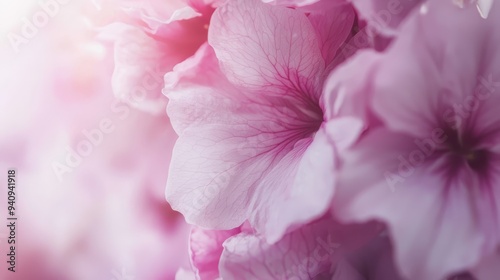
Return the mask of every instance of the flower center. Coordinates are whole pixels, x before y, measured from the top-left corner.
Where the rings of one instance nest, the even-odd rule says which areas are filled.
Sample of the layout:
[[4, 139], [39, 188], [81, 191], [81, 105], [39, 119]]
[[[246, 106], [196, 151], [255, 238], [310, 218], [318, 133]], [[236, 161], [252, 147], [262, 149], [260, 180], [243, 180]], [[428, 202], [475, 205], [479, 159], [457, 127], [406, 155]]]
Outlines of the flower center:
[[456, 130], [449, 129], [445, 132], [448, 137], [445, 143], [445, 152], [448, 156], [450, 165], [455, 172], [459, 172], [463, 167], [467, 167], [481, 175], [487, 175], [490, 158], [490, 152], [486, 149], [480, 147], [480, 137], [473, 137], [473, 133], [469, 133], [465, 132], [460, 135]]
[[484, 170], [486, 169], [488, 164], [487, 165], [489, 154], [488, 150], [480, 149], [479, 150], [475, 150], [471, 151], [465, 155], [465, 158], [468, 164], [473, 170], [478, 171]]

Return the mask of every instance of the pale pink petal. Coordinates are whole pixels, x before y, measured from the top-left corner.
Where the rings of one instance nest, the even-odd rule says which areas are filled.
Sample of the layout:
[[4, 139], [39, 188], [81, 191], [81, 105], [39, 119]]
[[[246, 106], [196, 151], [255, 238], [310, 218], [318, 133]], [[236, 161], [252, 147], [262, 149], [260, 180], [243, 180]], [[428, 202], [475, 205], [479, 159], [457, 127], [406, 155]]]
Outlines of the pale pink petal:
[[460, 271], [473, 265], [479, 260], [482, 248], [487, 236], [481, 233], [476, 225], [482, 214], [475, 214], [479, 191], [474, 187], [459, 185], [455, 186], [446, 193], [446, 200], [442, 201], [445, 182], [437, 175], [428, 175], [437, 172], [414, 164], [408, 158], [408, 153], [418, 150], [414, 145], [412, 138], [389, 132], [383, 129], [377, 129], [368, 134], [351, 152], [345, 154], [344, 169], [338, 185], [338, 191], [334, 200], [334, 207], [341, 218], [360, 222], [372, 219], [380, 219], [387, 222], [395, 243], [395, 258], [403, 274], [412, 279], [421, 279], [438, 280], [451, 273]]
[[331, 277], [333, 270], [338, 259], [347, 252], [353, 251], [365, 244], [376, 234], [377, 228], [374, 224], [360, 225], [341, 225], [328, 218], [323, 218], [286, 235], [277, 243], [270, 245], [256, 235], [246, 234], [240, 234], [224, 242], [224, 250], [219, 267], [223, 279], [316, 279], [313, 277]]
[[[251, 195], [258, 186], [258, 179], [268, 173], [270, 167], [275, 165], [274, 159], [283, 157], [292, 147], [288, 147], [280, 154], [264, 153], [271, 148], [281, 144], [282, 138], [274, 136], [273, 130], [280, 126], [279, 122], [273, 123], [262, 114], [264, 110], [269, 110], [269, 115], [275, 114], [272, 107], [257, 106], [244, 99], [234, 100], [241, 92], [228, 83], [222, 75], [217, 78], [213, 71], [214, 79], [205, 79], [214, 83], [217, 87], [203, 86], [203, 82], [199, 85], [186, 87], [182, 84], [178, 85], [177, 89], [169, 94], [169, 103], [168, 112], [172, 119], [173, 125], [180, 137], [174, 149], [170, 175], [167, 187], [167, 198], [174, 208], [182, 212], [188, 221], [204, 226], [230, 229], [238, 226], [245, 220], [252, 199]], [[217, 64], [211, 49], [207, 49], [205, 61], [197, 65], [200, 70]], [[185, 83], [190, 84], [190, 77], [179, 74]], [[276, 111], [278, 117], [280, 112]]]
[[[178, 64], [173, 69], [173, 70], [165, 74], [164, 81], [165, 86], [162, 92], [166, 95], [174, 91], [195, 85], [202, 85], [209, 86], [216, 85], [220, 82], [224, 83], [225, 79], [219, 80], [222, 75], [218, 66], [216, 58], [212, 48], [205, 42], [193, 56]], [[189, 119], [182, 122], [190, 123]], [[190, 117], [188, 116], [178, 115], [181, 117]]]
[[182, 20], [186, 20], [197, 17], [202, 15], [194, 9], [191, 7], [187, 6], [180, 9], [177, 9], [165, 23], [168, 24], [177, 21]]
[[329, 138], [335, 145], [340, 151], [349, 147], [358, 140], [359, 136], [361, 135], [365, 128], [365, 123], [363, 123], [361, 119], [347, 116], [348, 117], [340, 117], [333, 120], [325, 124], [325, 128]]
[[[177, 11], [182, 9], [189, 8], [187, 1], [183, 0], [171, 0], [167, 1], [157, 0], [146, 0], [142, 1], [136, 0], [126, 0], [121, 3], [124, 10], [133, 15], [143, 20], [155, 31], [161, 24], [172, 22], [173, 14]], [[197, 16], [194, 13], [191, 17]]]
[[477, 6], [480, 13], [483, 18], [487, 18], [490, 12], [494, 2], [494, 0], [477, 0]]
[[353, 5], [355, 6], [362, 20], [366, 20], [370, 28], [386, 35], [395, 35], [400, 25], [409, 15], [411, 13], [418, 9], [419, 5], [425, 2], [425, 0], [406, 1], [394, 0], [352, 0]]
[[196, 280], [196, 276], [194, 272], [183, 268], [181, 268], [176, 272], [175, 276], [175, 280]]
[[155, 113], [163, 111], [166, 105], [166, 100], [161, 93], [163, 86], [163, 75], [179, 61], [185, 57], [178, 57], [173, 54], [169, 45], [165, 44], [153, 39], [138, 28], [130, 26], [115, 27], [119, 28], [120, 35], [115, 43], [115, 68], [112, 81], [113, 91], [117, 97], [136, 107]]
[[[263, 4], [257, 0], [247, 1], [229, 1], [214, 14], [211, 27], [210, 42], [214, 47], [217, 58], [210, 47], [204, 47], [191, 59], [179, 65], [166, 76], [167, 85], [165, 92], [170, 99], [168, 110], [173, 125], [180, 137], [174, 150], [166, 196], [174, 209], [181, 211], [189, 222], [208, 228], [229, 229], [236, 227], [248, 219], [254, 228], [273, 243], [289, 230], [323, 215], [333, 194], [334, 149], [324, 130], [318, 132], [322, 121], [322, 113], [319, 102], [325, 70], [325, 62], [318, 42], [324, 37], [328, 51], [334, 52], [335, 40], [330, 41], [321, 30], [318, 34], [304, 13], [291, 9]], [[218, 67], [219, 61], [222, 65], [222, 73]], [[291, 24], [282, 24], [285, 19]]]
[[104, 29], [100, 37], [104, 39], [111, 39], [115, 44], [115, 69], [113, 76], [112, 84], [115, 95], [135, 107], [155, 113], [163, 112], [166, 105], [166, 100], [161, 94], [163, 86], [163, 76], [177, 64], [192, 56], [202, 44], [206, 42], [210, 17], [214, 9], [210, 3], [203, 3], [199, 1], [188, 1], [180, 0], [168, 1], [148, 0], [144, 1], [128, 0], [114, 6], [122, 6], [133, 18], [125, 20], [129, 24], [119, 23], [111, 24]]
[[202, 280], [213, 280], [219, 278], [219, 272], [218, 267], [223, 248], [222, 244], [229, 238], [241, 232], [241, 230], [237, 229], [225, 231], [219, 231], [205, 230], [198, 228], [193, 228], [191, 232], [190, 241], [190, 253], [191, 261], [197, 275], [197, 279]]
[[296, 95], [306, 94], [312, 99], [317, 99], [320, 92], [319, 88], [325, 65], [314, 29], [307, 17], [301, 12], [283, 7], [266, 5], [257, 0], [235, 0], [218, 9], [214, 14], [209, 32], [209, 43], [213, 46], [221, 65], [229, 80], [239, 86], [254, 90], [266, 90], [280, 96], [287, 94], [290, 99], [302, 97]]
[[[482, 96], [488, 96], [484, 92], [478, 97], [475, 93], [479, 86], [483, 86], [485, 79], [489, 84], [485, 89], [498, 88], [500, 77], [500, 70], [497, 66], [500, 60], [495, 47], [500, 41], [500, 35], [491, 29], [498, 26], [498, 19], [489, 18], [485, 20], [478, 15], [474, 7], [459, 8], [449, 1], [436, 1], [428, 4], [429, 13], [416, 15], [410, 19], [404, 27], [405, 34], [401, 36], [388, 51], [384, 63], [379, 66], [375, 83], [377, 94], [375, 101], [375, 110], [391, 128], [420, 137], [427, 136], [434, 128], [439, 126], [438, 119], [461, 129], [466, 126], [466, 122], [477, 117], [468, 118], [472, 110], [480, 119], [476, 121], [482, 126], [494, 122], [498, 123], [498, 118], [491, 115], [495, 102], [484, 102]], [[471, 110], [466, 109], [471, 105], [479, 107]], [[405, 57], [405, 63], [401, 63], [401, 57]], [[407, 123], [412, 123], [412, 127], [408, 127]], [[465, 35], [469, 40], [463, 40]], [[499, 11], [498, 4], [495, 9]]]
[[264, 229], [268, 242], [272, 243], [276, 242], [288, 231], [299, 225], [304, 224], [322, 215], [329, 206], [334, 193], [334, 177], [331, 172], [335, 167], [334, 157], [335, 151], [322, 127], [316, 134], [314, 139], [306, 139], [297, 143], [291, 151], [272, 169], [268, 175], [259, 185], [252, 201], [253, 208], [259, 209], [250, 215], [250, 220], [257, 229]]
[[[310, 218], [320, 214], [327, 206], [333, 190], [332, 185], [331, 172], [333, 165], [329, 154], [322, 152], [329, 149], [328, 143], [317, 136], [309, 149], [307, 147], [311, 140], [304, 139], [302, 143], [287, 143], [287, 134], [280, 135], [273, 132], [283, 125], [278, 122], [272, 123], [265, 116], [270, 114], [281, 115], [279, 111], [271, 111], [261, 119], [263, 110], [271, 110], [271, 108], [255, 106], [251, 103], [241, 103], [220, 95], [207, 87], [192, 87], [169, 94], [169, 114], [180, 137], [174, 149], [167, 191], [167, 197], [174, 208], [181, 211], [189, 222], [211, 227], [228, 228], [239, 226], [250, 213], [255, 226], [261, 229], [284, 231], [288, 226], [276, 226], [273, 221], [261, 216], [275, 214], [276, 209], [279, 213], [286, 214], [272, 198], [289, 199], [295, 203], [295, 212], [303, 212], [295, 217], [290, 214], [289, 219], [305, 219], [304, 214]], [[306, 192], [313, 197], [304, 200], [294, 192], [304, 193], [303, 184], [317, 189], [321, 192]], [[319, 153], [325, 157], [320, 161], [310, 159]], [[297, 168], [302, 172], [309, 176], [298, 176]], [[228, 86], [229, 92], [239, 92]], [[289, 198], [282, 196], [283, 192], [289, 193]], [[306, 185], [302, 183], [311, 179]], [[288, 220], [283, 218], [280, 223]], [[317, 184], [310, 184], [317, 180]], [[197, 106], [193, 107], [193, 101]]]
[[328, 9], [333, 7], [345, 5], [350, 1], [347, 0], [261, 0], [262, 2], [267, 3], [274, 5], [278, 5], [286, 7], [292, 7], [300, 10], [306, 12], [323, 12]]
[[[324, 105], [325, 116], [327, 121], [334, 120], [339, 117], [346, 117], [357, 118], [363, 121], [365, 128], [369, 125], [374, 125], [369, 107], [371, 106], [371, 102], [369, 94], [372, 88], [371, 78], [376, 72], [380, 55], [371, 50], [358, 53], [356, 59], [353, 59], [347, 63], [341, 65], [332, 71], [325, 83], [322, 101]], [[358, 77], [365, 77], [366, 82], [360, 83]], [[338, 135], [332, 135], [332, 137], [338, 137]]]
[[316, 32], [319, 39], [319, 45], [325, 64], [330, 66], [330, 69], [334, 67], [332, 63], [337, 53], [337, 51], [351, 33], [355, 17], [354, 11], [351, 5], [343, 5], [341, 6], [311, 13], [308, 17]]
[[472, 274], [479, 280], [496, 280], [500, 274], [500, 253], [498, 251], [493, 254], [485, 258], [473, 269], [472, 270]]
[[266, 3], [271, 3], [279, 5], [292, 7], [294, 6], [298, 7], [299, 6], [305, 6], [309, 5], [314, 4], [321, 1], [322, 0], [261, 0]]
[[[217, 62], [211, 47], [200, 49], [199, 54], [202, 60], [199, 64], [193, 64], [192, 76], [188, 74], [184, 75], [182, 69], [189, 69], [191, 61], [186, 61], [172, 79], [177, 88], [168, 94], [169, 100], [168, 113], [172, 120], [172, 125], [180, 137], [174, 149], [166, 195], [173, 208], [182, 212], [188, 221], [201, 226], [230, 229], [241, 225], [246, 218], [247, 209], [251, 198], [246, 193], [257, 185], [253, 176], [259, 178], [262, 174], [262, 170], [268, 167], [259, 168], [259, 160], [267, 155], [258, 156], [259, 151], [266, 148], [266, 144], [259, 140], [268, 136], [258, 129], [249, 127], [249, 123], [258, 121], [259, 114], [254, 113], [252, 107], [245, 108], [245, 104], [228, 97], [238, 92], [224, 77], [217, 68]], [[213, 74], [204, 78], [204, 82], [212, 82], [217, 88], [206, 86], [203, 81], [198, 85], [192, 83], [197, 74], [206, 69], [214, 70], [206, 72]], [[259, 170], [253, 172], [243, 171], [247, 168]], [[256, 145], [247, 146], [245, 141]], [[247, 110], [247, 114], [237, 114]], [[242, 156], [250, 158], [241, 160]]]

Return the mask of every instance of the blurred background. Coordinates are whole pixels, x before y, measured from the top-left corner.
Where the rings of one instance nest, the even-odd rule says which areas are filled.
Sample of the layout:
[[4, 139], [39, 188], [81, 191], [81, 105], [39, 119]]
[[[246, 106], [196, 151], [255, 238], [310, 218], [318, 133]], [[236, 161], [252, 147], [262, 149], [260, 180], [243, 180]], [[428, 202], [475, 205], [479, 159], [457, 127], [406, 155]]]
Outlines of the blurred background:
[[[0, 131], [0, 252], [0, 279], [49, 279], [122, 280], [173, 279], [178, 267], [188, 268], [187, 241], [189, 229], [180, 215], [170, 209], [163, 196], [171, 150], [176, 138], [165, 112], [166, 101], [159, 102], [160, 109], [153, 112], [142, 110], [114, 97], [111, 86], [114, 63], [113, 44], [102, 34], [109, 24], [123, 18], [122, 13], [111, 5], [101, 5], [88, 0], [0, 0]], [[16, 180], [16, 273], [8, 271], [7, 255], [9, 230], [7, 226], [7, 169], [17, 169]]]

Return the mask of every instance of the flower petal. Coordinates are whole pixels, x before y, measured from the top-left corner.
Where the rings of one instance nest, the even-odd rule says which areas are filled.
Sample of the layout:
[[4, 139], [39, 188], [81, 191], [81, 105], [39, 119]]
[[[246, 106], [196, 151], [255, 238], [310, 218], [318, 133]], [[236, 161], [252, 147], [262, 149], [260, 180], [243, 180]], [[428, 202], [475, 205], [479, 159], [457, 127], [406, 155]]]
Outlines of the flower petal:
[[416, 151], [422, 152], [413, 143], [412, 138], [382, 129], [377, 129], [368, 133], [350, 152], [346, 152], [342, 175], [338, 184], [338, 191], [334, 199], [334, 207], [340, 218], [360, 222], [375, 219], [386, 221], [393, 237], [395, 249], [395, 258], [403, 274], [410, 279], [441, 279], [450, 273], [459, 272], [474, 265], [481, 256], [487, 236], [477, 226], [481, 214], [475, 214], [481, 199], [470, 199], [479, 195], [474, 186], [458, 185], [452, 187], [446, 192], [445, 183], [437, 171], [423, 165], [413, 164], [412, 158], [408, 159], [408, 153]]
[[411, 12], [421, 4], [425, 2], [425, 0], [408, 1], [390, 0], [352, 0], [353, 4], [359, 12], [361, 18], [367, 21], [368, 25], [375, 30], [385, 35], [395, 35], [401, 23], [408, 17]]
[[331, 277], [332, 270], [340, 256], [347, 252], [355, 250], [370, 240], [377, 233], [375, 224], [351, 225], [342, 225], [328, 218], [323, 218], [286, 235], [278, 242], [272, 245], [255, 235], [247, 234], [240, 234], [224, 242], [224, 251], [221, 258], [220, 271], [223, 279], [313, 279], [317, 276]]
[[[500, 40], [497, 30], [499, 22], [498, 17], [485, 20], [480, 17], [474, 7], [470, 6], [459, 8], [450, 1], [433, 1], [428, 4], [428, 12], [415, 14], [401, 27], [404, 31], [387, 51], [374, 79], [374, 103], [375, 110], [391, 129], [404, 132], [417, 137], [426, 137], [433, 129], [446, 123], [453, 127], [463, 128], [476, 118], [492, 112], [491, 107], [496, 102], [485, 102], [475, 92], [482, 79], [489, 77], [495, 82], [500, 80], [498, 65], [500, 57], [496, 51], [496, 47]], [[480, 119], [476, 122], [487, 124], [498, 121], [498, 117], [487, 120]], [[492, 10], [493, 14], [500, 13], [500, 5], [495, 5]], [[498, 87], [498, 82], [492, 84]], [[464, 36], [468, 38], [464, 41]]]
[[355, 17], [355, 13], [351, 5], [340, 5], [342, 6], [337, 6], [310, 13], [308, 17], [319, 39], [319, 45], [327, 68], [332, 69], [335, 65], [332, 63], [337, 53], [337, 51], [351, 33]]
[[191, 232], [190, 241], [190, 255], [192, 264], [195, 269], [196, 274], [199, 280], [211, 280], [219, 278], [219, 272], [218, 267], [223, 248], [222, 244], [229, 238], [239, 233], [240, 229], [236, 229], [225, 231], [204, 230], [199, 228], [193, 228]]
[[267, 5], [257, 0], [234, 0], [219, 8], [214, 14], [209, 32], [209, 43], [213, 46], [221, 65], [229, 80], [239, 86], [254, 90], [261, 90], [265, 89], [279, 96], [286, 95], [290, 98], [301, 99], [305, 97], [315, 100], [319, 98], [321, 82], [325, 66], [314, 29], [305, 15], [301, 12], [284, 7]]
[[493, 280], [497, 279], [500, 274], [500, 254], [498, 251], [493, 254], [492, 255], [485, 258], [472, 270], [474, 276], [479, 280]]
[[[205, 227], [219, 229], [235, 228], [248, 219], [257, 232], [274, 242], [289, 230], [303, 223], [307, 223], [324, 214], [327, 210], [333, 191], [333, 148], [324, 133], [315, 133], [322, 121], [319, 98], [322, 81], [317, 75], [323, 73], [324, 63], [313, 27], [304, 14], [287, 8], [270, 6], [257, 1], [229, 1], [215, 13], [211, 28], [211, 43], [215, 46], [216, 58], [209, 47], [204, 47], [191, 59], [179, 65], [166, 77], [167, 85], [165, 92], [170, 98], [168, 111], [179, 138], [174, 150], [166, 196], [174, 209], [181, 211], [189, 222]], [[252, 85], [237, 82], [249, 73], [254, 75]], [[276, 65], [272, 66], [270, 60], [258, 61], [264, 57], [274, 56]], [[292, 27], [277, 20], [284, 18], [293, 22]], [[219, 60], [225, 66], [223, 73], [218, 67]], [[302, 47], [290, 46], [291, 42], [301, 43]], [[275, 46], [284, 49], [284, 53], [274, 50]], [[272, 76], [261, 76], [263, 69]], [[268, 78], [269, 84], [258, 84]], [[303, 42], [297, 38], [311, 40]], [[281, 75], [287, 72], [291, 77]]]

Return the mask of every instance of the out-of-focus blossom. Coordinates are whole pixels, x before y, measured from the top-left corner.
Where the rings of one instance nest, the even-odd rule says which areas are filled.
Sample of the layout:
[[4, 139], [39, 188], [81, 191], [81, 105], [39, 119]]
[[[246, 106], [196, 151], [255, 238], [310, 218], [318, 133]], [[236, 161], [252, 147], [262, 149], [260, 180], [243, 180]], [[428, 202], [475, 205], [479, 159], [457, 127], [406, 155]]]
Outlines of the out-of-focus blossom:
[[[364, 221], [374, 218], [386, 221], [394, 241], [396, 262], [407, 279], [438, 279], [473, 268], [483, 257], [491, 255], [500, 242], [499, 219], [500, 190], [498, 186], [499, 166], [498, 141], [499, 133], [497, 108], [499, 103], [500, 59], [497, 50], [500, 39], [500, 5], [493, 6], [488, 19], [481, 18], [474, 7], [460, 8], [448, 1], [436, 1], [429, 4], [427, 13], [415, 13], [401, 29], [401, 33], [386, 53], [364, 52], [341, 69], [351, 80], [345, 80], [344, 95], [348, 98], [362, 97], [365, 101], [359, 104], [368, 110], [359, 116], [372, 121], [372, 125], [355, 146], [342, 156], [343, 162], [333, 206], [343, 220]], [[362, 82], [358, 85], [348, 85], [355, 79]], [[359, 72], [352, 69], [351, 65], [358, 66]]]
[[[230, 1], [216, 11], [212, 19], [209, 37], [210, 46], [203, 48], [194, 58], [179, 66], [166, 76], [169, 101], [168, 112], [179, 138], [174, 149], [167, 190], [167, 198], [174, 209], [181, 211], [189, 222], [200, 226], [218, 229], [230, 229], [238, 226], [248, 219], [251, 225], [273, 243], [294, 226], [309, 222], [322, 215], [329, 206], [333, 193], [334, 141], [349, 140], [350, 134], [356, 134], [360, 127], [357, 122], [346, 119], [323, 124], [323, 105], [320, 100], [324, 80], [335, 63], [335, 54], [349, 33], [355, 16], [349, 5], [307, 15], [299, 11], [283, 7], [264, 4], [256, 0], [246, 1]], [[347, 129], [333, 141], [326, 132], [335, 132], [341, 126]]]
[[[17, 232], [17, 269], [15, 273], [8, 272], [2, 259], [0, 279], [37, 279], [58, 280], [118, 279], [128, 276], [138, 279], [172, 279], [179, 267], [188, 265], [187, 243], [189, 229], [180, 215], [172, 210], [164, 201], [164, 188], [171, 151], [176, 136], [166, 116], [153, 116], [138, 111], [113, 97], [110, 86], [113, 63], [110, 51], [96, 40], [97, 31], [88, 25], [87, 17], [92, 17], [95, 10], [89, 8], [87, 2], [76, 2], [61, 8], [48, 25], [14, 57], [10, 48], [2, 48], [0, 55], [5, 58], [0, 69], [0, 81], [5, 91], [0, 97], [0, 106], [10, 117], [1, 119], [0, 157], [2, 170], [16, 168], [19, 182], [17, 188], [17, 213], [19, 218]], [[4, 239], [4, 226], [0, 232], [2, 256], [8, 246]], [[2, 191], [2, 205], [6, 199]]]

